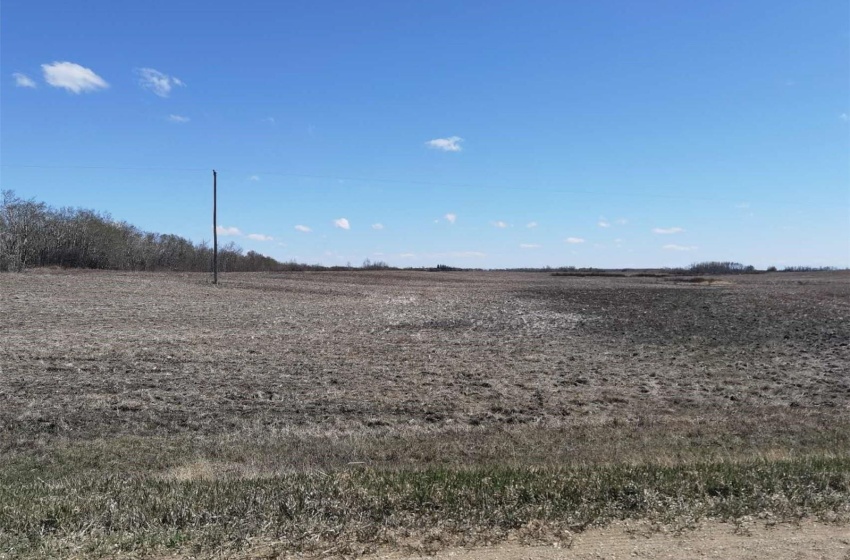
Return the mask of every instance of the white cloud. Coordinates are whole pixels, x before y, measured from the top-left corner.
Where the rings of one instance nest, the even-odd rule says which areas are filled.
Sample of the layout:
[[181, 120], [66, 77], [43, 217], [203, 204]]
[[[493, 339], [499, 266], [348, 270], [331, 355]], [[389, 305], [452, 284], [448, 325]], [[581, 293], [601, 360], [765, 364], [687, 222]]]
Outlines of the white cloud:
[[139, 77], [139, 83], [142, 87], [151, 91], [158, 96], [163, 97], [168, 97], [171, 91], [174, 86], [184, 86], [185, 84], [177, 78], [165, 74], [157, 70], [150, 68], [141, 68], [135, 70]]
[[533, 244], [523, 243], [519, 245], [520, 248], [525, 249], [530, 249], [539, 248], [542, 246], [538, 244]]
[[698, 249], [696, 246], [685, 246], [673, 244], [663, 245], [662, 249], [666, 250], [677, 251], [690, 251]]
[[847, 113], [843, 113], [839, 115], [839, 119], [845, 122], [846, 122], [850, 121], [850, 115], [847, 114]]
[[242, 232], [236, 227], [229, 227], [219, 226], [215, 229], [219, 235], [226, 236], [241, 236]]
[[527, 223], [525, 227], [528, 228], [535, 228], [539, 225], [538, 224], [536, 221], [532, 221], [532, 222]]
[[444, 217], [450, 224], [454, 224], [456, 222], [457, 216], [456, 214], [452, 213], [446, 213]]
[[580, 244], [585, 242], [585, 238], [575, 237], [568, 237], [565, 241], [566, 243], [573, 244]]
[[371, 228], [375, 230], [383, 230], [384, 228], [383, 224], [379, 223], [374, 223], [376, 224], [372, 224]]
[[309, 227], [304, 225], [295, 225], [294, 229], [300, 232], [307, 233], [311, 232], [313, 230]]
[[443, 151], [454, 152], [462, 151], [460, 144], [464, 140], [456, 135], [448, 138], [439, 138], [428, 141], [424, 144], [430, 148]]
[[611, 223], [606, 220], [603, 218], [598, 221], [597, 226], [603, 228], [607, 228], [611, 227]]
[[260, 177], [257, 175], [252, 175], [247, 178], [251, 181], [260, 181]]
[[626, 225], [628, 222], [628, 220], [623, 218], [619, 218], [621, 219], [617, 219], [616, 222], [619, 225]]
[[270, 116], [263, 119], [261, 120], [264, 122], [272, 125], [276, 124], [276, 122], [275, 118]]
[[507, 223], [503, 221], [496, 221], [491, 223], [493, 226], [502, 229], [509, 227]]
[[413, 253], [401, 253], [399, 256], [402, 258], [414, 258], [417, 256]]
[[735, 208], [743, 210], [748, 209], [750, 208], [750, 204], [745, 202], [741, 203], [735, 204]]
[[259, 234], [253, 233], [248, 235], [247, 234], [247, 238], [252, 240], [259, 241], [272, 241], [273, 237], [262, 234]]
[[54, 63], [41, 65], [45, 81], [51, 86], [65, 89], [76, 94], [108, 88], [109, 84], [102, 78], [90, 69], [71, 62], [52, 62]]
[[185, 116], [174, 114], [170, 114], [167, 119], [169, 122], [178, 123], [183, 124], [181, 123], [186, 123], [190, 121], [190, 118]]
[[15, 83], [17, 87], [36, 88], [37, 86], [36, 82], [28, 76], [24, 74], [20, 73], [14, 73], [12, 74], [15, 79]]
[[333, 221], [335, 227], [346, 230], [350, 230], [350, 225], [349, 221], [345, 218], [340, 218]]
[[652, 230], [653, 233], [658, 234], [673, 234], [680, 233], [685, 231], [682, 227], [659, 228], [657, 227]]

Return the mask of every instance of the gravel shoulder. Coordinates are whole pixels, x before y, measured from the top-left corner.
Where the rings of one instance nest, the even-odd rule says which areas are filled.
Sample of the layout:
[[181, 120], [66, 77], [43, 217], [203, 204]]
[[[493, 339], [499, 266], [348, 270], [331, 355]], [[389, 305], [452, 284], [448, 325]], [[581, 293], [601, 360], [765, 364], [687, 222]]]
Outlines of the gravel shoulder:
[[[610, 560], [633, 558], [650, 560], [673, 559], [680, 560], [725, 559], [754, 560], [847, 560], [850, 556], [850, 529], [846, 526], [820, 524], [806, 521], [796, 525], [783, 524], [770, 527], [759, 525], [745, 527], [719, 523], [705, 523], [698, 528], [675, 534], [656, 532], [643, 535], [639, 526], [619, 524], [603, 529], [590, 530], [576, 536], [569, 545], [543, 546], [526, 546], [511, 542], [495, 547], [476, 549], [448, 549], [440, 551], [429, 557], [436, 560]], [[421, 560], [422, 555], [396, 554], [369, 556], [372, 560]]]

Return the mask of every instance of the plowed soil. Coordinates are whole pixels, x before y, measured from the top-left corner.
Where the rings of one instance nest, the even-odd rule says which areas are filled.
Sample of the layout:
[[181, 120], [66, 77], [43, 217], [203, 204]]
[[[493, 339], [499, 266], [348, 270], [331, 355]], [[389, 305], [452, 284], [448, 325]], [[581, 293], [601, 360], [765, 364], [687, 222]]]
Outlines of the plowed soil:
[[797, 426], [846, 421], [850, 412], [850, 277], [847, 273], [775, 274], [729, 277], [718, 283], [671, 282], [663, 278], [578, 278], [529, 273], [342, 272], [226, 275], [218, 287], [202, 275], [98, 272], [31, 271], [0, 276], [2, 315], [0, 357], [0, 435], [7, 443], [35, 437], [83, 440], [121, 436], [312, 431], [349, 432], [364, 429], [420, 428], [430, 432], [468, 427], [565, 426], [616, 421], [621, 424], [684, 419], [757, 424], [770, 432], [778, 421], [791, 433]]

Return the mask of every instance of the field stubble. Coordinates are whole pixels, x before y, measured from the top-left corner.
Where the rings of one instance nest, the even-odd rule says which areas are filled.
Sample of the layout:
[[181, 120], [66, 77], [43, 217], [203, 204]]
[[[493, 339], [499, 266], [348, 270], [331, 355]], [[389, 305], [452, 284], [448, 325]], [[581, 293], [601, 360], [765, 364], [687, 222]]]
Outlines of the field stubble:
[[[789, 472], [809, 460], [827, 461], [811, 471], [827, 477], [826, 487], [839, 494], [818, 498], [831, 516], [847, 514], [848, 479], [846, 465], [850, 440], [850, 277], [846, 273], [778, 274], [730, 277], [711, 284], [669, 282], [662, 278], [585, 278], [516, 273], [335, 272], [225, 275], [221, 286], [212, 286], [205, 275], [32, 271], [0, 276], [0, 335], [0, 469], [10, 503], [49, 494], [85, 501], [141, 484], [146, 492], [187, 498], [193, 485], [236, 484], [234, 502], [255, 483], [307, 476], [317, 493], [323, 473], [386, 476], [503, 469], [522, 479], [519, 474], [570, 468], [621, 469], [617, 484], [638, 484], [627, 469], [787, 463]], [[141, 535], [157, 533], [158, 544], [181, 548], [195, 526], [203, 525], [203, 515], [184, 526], [173, 520], [137, 526], [125, 520], [106, 530], [95, 499], [89, 514], [48, 515], [36, 506], [29, 525], [15, 522], [5, 534], [37, 550], [54, 535]], [[516, 517], [491, 516], [483, 505], [474, 528], [489, 534], [534, 521], [534, 511], [520, 508]], [[266, 511], [251, 530], [228, 527], [215, 546], [264, 533], [262, 520], [278, 519]], [[597, 514], [588, 509], [569, 523], [602, 522], [628, 510], [599, 501]], [[377, 528], [415, 523], [389, 522], [370, 509], [370, 529], [352, 541], [375, 542]], [[424, 514], [419, 496], [395, 508], [412, 519], [448, 519]], [[51, 516], [42, 539], [26, 532]], [[570, 518], [565, 511], [536, 516], [546, 520]], [[702, 511], [723, 517], [747, 509]], [[358, 478], [362, 493], [380, 492]], [[335, 540], [316, 519], [323, 541]], [[635, 515], [655, 512], [649, 505], [634, 508]], [[787, 504], [776, 511], [808, 511]], [[528, 492], [540, 482], [530, 474]], [[730, 476], [745, 479], [750, 467]], [[14, 517], [6, 505], [4, 521]]]

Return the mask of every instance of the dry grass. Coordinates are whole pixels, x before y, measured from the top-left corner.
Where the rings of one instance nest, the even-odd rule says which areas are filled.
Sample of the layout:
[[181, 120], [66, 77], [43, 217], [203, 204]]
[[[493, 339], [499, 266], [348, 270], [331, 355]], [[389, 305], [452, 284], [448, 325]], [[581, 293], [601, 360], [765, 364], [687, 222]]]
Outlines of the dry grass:
[[[672, 481], [727, 468], [732, 481], [760, 477], [762, 485], [789, 485], [781, 508], [753, 484], [742, 488], [739, 510], [722, 505], [724, 517], [757, 510], [844, 516], [849, 498], [846, 483], [850, 438], [850, 275], [838, 272], [737, 276], [718, 283], [672, 283], [663, 278], [554, 277], [546, 274], [369, 272], [231, 274], [216, 288], [202, 275], [37, 271], [0, 275], [0, 337], [0, 471], [8, 505], [0, 505], [0, 537], [32, 553], [70, 554], [62, 543], [76, 543], [102, 553], [110, 546], [209, 550], [246, 544], [233, 536], [225, 501], [210, 506], [199, 495], [223, 484], [236, 504], [264, 483], [282, 491], [293, 477], [306, 476], [299, 492], [330, 493], [322, 480], [346, 481], [345, 499], [389, 491], [396, 477], [410, 477], [414, 487], [438, 473], [457, 492], [497, 469], [507, 486], [532, 492], [520, 519], [531, 522], [537, 514], [557, 525], [580, 509], [551, 510], [551, 495], [532, 491], [540, 481], [605, 473], [644, 492], [668, 492], [633, 469], [668, 469]], [[391, 531], [375, 519], [344, 538], [369, 545], [447, 519], [401, 495], [384, 513], [396, 520]], [[172, 520], [132, 525], [143, 494], [198, 515], [188, 531]], [[495, 538], [511, 527], [479, 509], [456, 510], [454, 524], [466, 515], [479, 534]], [[600, 490], [580, 518], [589, 523], [605, 523], [620, 502]], [[354, 523], [353, 518], [307, 522], [309, 515], [287, 529], [334, 542], [333, 523]], [[722, 514], [703, 509], [704, 488], [679, 492], [681, 516]], [[252, 527], [245, 538], [277, 538], [276, 518], [239, 513]], [[805, 491], [799, 474], [804, 467], [828, 482]], [[52, 507], [68, 513], [54, 530], [44, 511]], [[14, 514], [26, 505], [32, 514], [23, 526]], [[627, 516], [656, 515], [642, 505]], [[115, 510], [102, 501], [124, 496]], [[89, 514], [68, 514], [85, 502]], [[285, 551], [298, 547], [287, 532]], [[102, 507], [124, 518], [106, 518]]]

